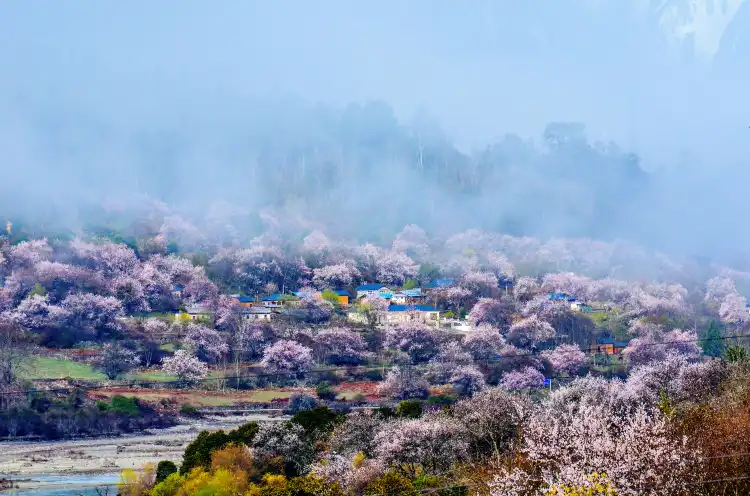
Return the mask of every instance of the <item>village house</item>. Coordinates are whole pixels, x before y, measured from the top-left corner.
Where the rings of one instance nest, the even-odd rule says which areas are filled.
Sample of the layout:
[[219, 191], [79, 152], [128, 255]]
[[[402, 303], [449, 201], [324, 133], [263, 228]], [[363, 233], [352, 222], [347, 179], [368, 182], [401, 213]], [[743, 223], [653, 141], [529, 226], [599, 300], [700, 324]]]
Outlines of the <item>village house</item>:
[[350, 296], [348, 292], [343, 290], [335, 290], [334, 292], [338, 297], [338, 299], [339, 305], [344, 306], [348, 306], [349, 304], [349, 298]]
[[186, 308], [184, 312], [179, 312], [175, 313], [175, 320], [179, 320], [183, 319], [196, 321], [197, 320], [211, 320], [213, 315], [212, 311], [208, 308], [200, 305], [191, 305]]
[[[387, 324], [392, 325], [409, 322], [417, 321], [436, 326], [440, 326], [440, 312], [434, 307], [422, 305], [390, 305], [385, 315], [379, 318], [378, 324], [383, 325]], [[367, 324], [367, 319], [364, 313], [356, 310], [347, 311], [347, 320], [360, 324]]]
[[555, 292], [551, 293], [548, 293], [548, 300], [554, 301], [576, 302], [577, 300], [575, 297], [562, 292]]
[[367, 284], [357, 287], [357, 299], [372, 296], [378, 296], [385, 299], [390, 300], [392, 296], [393, 292], [391, 289], [386, 286], [379, 284]]
[[276, 293], [265, 297], [261, 298], [261, 305], [264, 307], [274, 309], [278, 309], [282, 308], [285, 304], [287, 305], [293, 302], [298, 301], [298, 298], [294, 295]]
[[583, 302], [579, 301], [572, 301], [570, 304], [571, 311], [572, 310], [576, 312], [592, 312], [593, 308]]
[[437, 279], [439, 280], [434, 280], [424, 286], [425, 292], [428, 292], [442, 289], [453, 286], [455, 283], [454, 279]]
[[181, 299], [184, 291], [184, 286], [182, 285], [173, 285], [171, 292], [174, 297], [178, 299]]
[[611, 355], [620, 354], [628, 346], [628, 342], [615, 341], [614, 339], [608, 336], [598, 337], [591, 349], [598, 354]]
[[[344, 290], [336, 290], [331, 292], [335, 293], [337, 297], [337, 303], [342, 306], [349, 306], [349, 293]], [[311, 293], [305, 292], [292, 292], [293, 295], [301, 298], [306, 295], [310, 294], [315, 295], [321, 297], [323, 293], [316, 291]]]
[[244, 308], [249, 308], [253, 306], [255, 302], [255, 298], [247, 296], [233, 295], [232, 294], [232, 298], [236, 301], [238, 305]]
[[391, 303], [401, 305], [415, 305], [423, 303], [424, 296], [422, 293], [421, 288], [417, 288], [413, 289], [403, 290], [392, 294]]
[[472, 327], [468, 322], [464, 321], [454, 318], [443, 318], [439, 320], [442, 327], [446, 327], [455, 332], [463, 333], [467, 333], [471, 331]]
[[430, 325], [439, 326], [440, 322], [440, 311], [434, 307], [423, 305], [390, 305], [386, 315], [387, 323], [392, 325], [395, 324], [417, 321]]
[[274, 311], [270, 308], [259, 306], [255, 307], [244, 308], [242, 311], [242, 318], [246, 320], [255, 321], [271, 321]]

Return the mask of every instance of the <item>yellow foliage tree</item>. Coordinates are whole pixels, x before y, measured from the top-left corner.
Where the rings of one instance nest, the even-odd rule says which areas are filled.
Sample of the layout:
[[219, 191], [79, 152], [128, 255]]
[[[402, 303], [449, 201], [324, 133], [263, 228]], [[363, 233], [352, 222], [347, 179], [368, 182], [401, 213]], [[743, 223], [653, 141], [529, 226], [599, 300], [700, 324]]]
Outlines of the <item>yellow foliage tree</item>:
[[164, 480], [155, 486], [150, 492], [149, 496], [176, 496], [180, 490], [186, 479], [186, 476], [182, 476], [178, 473], [173, 473]]
[[156, 471], [154, 464], [147, 464], [140, 475], [130, 468], [123, 471], [120, 476], [120, 480], [118, 484], [118, 494], [122, 496], [147, 496], [154, 485], [156, 478]]
[[618, 496], [616, 490], [607, 479], [606, 473], [594, 473], [587, 476], [588, 483], [584, 485], [574, 486], [570, 486], [562, 484], [558, 485], [553, 485], [545, 492], [545, 496]]
[[192, 496], [198, 494], [216, 496], [242, 496], [247, 490], [249, 486], [247, 474], [241, 470], [232, 470], [224, 468], [219, 468], [212, 472], [208, 472], [201, 467], [192, 470], [188, 475], [174, 496]]
[[230, 445], [211, 453], [211, 467], [214, 472], [219, 469], [238, 470], [245, 472], [251, 478], [258, 474], [253, 464], [253, 458], [249, 449], [244, 446], [234, 445]]

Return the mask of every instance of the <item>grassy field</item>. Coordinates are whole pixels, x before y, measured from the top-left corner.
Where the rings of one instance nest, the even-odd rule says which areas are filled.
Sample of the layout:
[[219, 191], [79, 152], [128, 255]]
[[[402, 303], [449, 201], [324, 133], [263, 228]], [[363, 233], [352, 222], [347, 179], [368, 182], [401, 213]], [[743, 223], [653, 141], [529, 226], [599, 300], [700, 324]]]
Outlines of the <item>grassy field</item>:
[[272, 401], [273, 399], [288, 398], [294, 393], [290, 391], [274, 390], [258, 390], [243, 392], [224, 393], [205, 391], [177, 390], [161, 391], [126, 391], [119, 388], [112, 390], [107, 389], [92, 391], [92, 394], [103, 396], [112, 396], [116, 395], [131, 396], [150, 402], [158, 402], [165, 399], [171, 399], [181, 404], [190, 404], [196, 406], [228, 406], [249, 403], [263, 403]]
[[102, 380], [106, 379], [104, 374], [93, 369], [90, 365], [69, 360], [49, 357], [33, 357], [29, 362], [20, 376], [25, 379], [51, 379], [68, 378], [88, 380]]
[[142, 371], [136, 371], [131, 373], [127, 375], [127, 379], [131, 379], [140, 381], [151, 382], [166, 382], [175, 381], [176, 377], [159, 370], [146, 370]]

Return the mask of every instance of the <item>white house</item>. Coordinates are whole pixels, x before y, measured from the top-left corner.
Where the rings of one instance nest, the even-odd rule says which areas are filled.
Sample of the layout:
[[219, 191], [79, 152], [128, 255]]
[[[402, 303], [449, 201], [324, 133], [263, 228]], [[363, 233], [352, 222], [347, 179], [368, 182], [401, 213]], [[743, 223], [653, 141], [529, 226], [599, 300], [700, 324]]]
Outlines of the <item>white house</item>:
[[186, 317], [191, 320], [209, 320], [212, 318], [212, 314], [211, 310], [205, 307], [198, 305], [189, 305], [185, 310], [185, 312], [179, 312], [175, 313], [175, 320], [179, 320]]
[[453, 318], [445, 318], [440, 320], [441, 326], [448, 327], [453, 331], [458, 332], [465, 333], [471, 331], [472, 327], [468, 322]]
[[423, 305], [389, 305], [386, 316], [388, 324], [395, 324], [412, 321], [420, 321], [429, 325], [440, 326], [440, 312], [435, 307]]
[[247, 320], [258, 321], [271, 321], [274, 312], [271, 308], [265, 307], [250, 307], [242, 310], [242, 315], [243, 319]]
[[420, 288], [413, 289], [403, 290], [392, 294], [391, 303], [400, 305], [413, 304], [418, 304], [422, 302], [424, 297]]
[[[413, 321], [419, 321], [429, 325], [440, 326], [440, 311], [433, 307], [422, 305], [390, 305], [384, 315], [379, 318], [378, 325], [386, 325], [384, 324], [392, 325]], [[353, 310], [346, 313], [348, 320], [361, 324], [367, 324], [366, 314]]]
[[393, 294], [392, 290], [386, 286], [378, 284], [365, 284], [367, 285], [362, 285], [357, 288], [357, 299], [370, 296], [378, 296], [385, 299], [390, 300]]

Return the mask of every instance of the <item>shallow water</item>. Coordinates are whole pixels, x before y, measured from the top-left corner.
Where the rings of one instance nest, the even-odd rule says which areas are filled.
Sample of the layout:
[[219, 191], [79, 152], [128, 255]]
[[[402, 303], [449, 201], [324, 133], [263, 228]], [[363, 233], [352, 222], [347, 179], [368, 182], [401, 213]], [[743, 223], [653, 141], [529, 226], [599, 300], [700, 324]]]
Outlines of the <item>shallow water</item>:
[[23, 485], [36, 485], [35, 483], [43, 484], [43, 487], [31, 488], [22, 488], [5, 491], [0, 494], [26, 494], [32, 496], [116, 496], [116, 485], [119, 480], [119, 474], [110, 474], [86, 475], [74, 474], [72, 475], [37, 475], [30, 477], [14, 476], [6, 477], [10, 480], [23, 481]]

